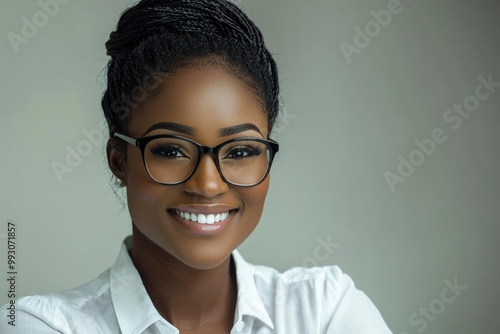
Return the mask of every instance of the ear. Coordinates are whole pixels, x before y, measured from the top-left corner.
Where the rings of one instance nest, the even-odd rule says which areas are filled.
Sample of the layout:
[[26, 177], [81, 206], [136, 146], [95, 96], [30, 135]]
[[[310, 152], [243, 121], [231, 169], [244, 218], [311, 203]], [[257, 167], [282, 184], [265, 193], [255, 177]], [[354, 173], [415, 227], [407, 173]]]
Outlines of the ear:
[[119, 148], [116, 142], [116, 138], [110, 138], [107, 143], [106, 151], [108, 164], [112, 172], [120, 181], [120, 186], [122, 187], [126, 186], [126, 174], [127, 176], [126, 167], [126, 159], [125, 152]]

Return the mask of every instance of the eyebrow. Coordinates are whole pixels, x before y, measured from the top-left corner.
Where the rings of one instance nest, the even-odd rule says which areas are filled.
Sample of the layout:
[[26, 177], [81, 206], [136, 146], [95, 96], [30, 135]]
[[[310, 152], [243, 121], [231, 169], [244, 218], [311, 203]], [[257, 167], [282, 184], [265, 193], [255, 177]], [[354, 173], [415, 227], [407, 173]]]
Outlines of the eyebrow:
[[161, 129], [170, 130], [181, 133], [189, 135], [194, 135], [195, 131], [195, 129], [191, 127], [177, 123], [169, 122], [162, 122], [153, 125], [144, 132], [142, 136], [144, 136], [150, 132], [157, 129]]
[[246, 131], [251, 130], [257, 131], [263, 138], [264, 136], [263, 134], [258, 127], [253, 124], [249, 123], [243, 123], [245, 124], [241, 124], [233, 126], [223, 128], [219, 131], [219, 135], [222, 137], [230, 136], [236, 134]]
[[[170, 130], [181, 133], [189, 135], [194, 135], [196, 131], [195, 129], [189, 126], [177, 123], [171, 122], [161, 122], [153, 125], [144, 132], [142, 136], [144, 136], [154, 130], [161, 129]], [[219, 132], [219, 136], [224, 137], [234, 135], [245, 131], [252, 130], [257, 131], [263, 138], [264, 136], [258, 127], [253, 124], [249, 123], [241, 124], [223, 128]]]

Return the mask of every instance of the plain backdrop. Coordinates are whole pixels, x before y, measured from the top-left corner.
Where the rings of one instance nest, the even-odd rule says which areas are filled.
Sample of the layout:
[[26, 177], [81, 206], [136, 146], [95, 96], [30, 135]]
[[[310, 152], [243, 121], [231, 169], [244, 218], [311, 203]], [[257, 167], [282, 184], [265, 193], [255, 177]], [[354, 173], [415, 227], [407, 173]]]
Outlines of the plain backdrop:
[[[273, 137], [282, 145], [273, 169], [271, 187], [259, 227], [239, 249], [248, 261], [284, 270], [294, 266], [339, 265], [376, 304], [394, 333], [500, 333], [499, 313], [500, 195], [500, 87], [480, 88], [484, 100], [474, 99], [480, 76], [500, 83], [500, 2], [492, 0], [459, 1], [403, 0], [370, 0], [350, 1], [246, 0], [238, 2], [258, 25], [280, 68], [282, 91], [282, 116]], [[1, 151], [0, 196], [0, 269], [7, 277], [7, 222], [17, 223], [17, 297], [71, 288], [94, 278], [114, 262], [124, 237], [131, 232], [130, 216], [114, 194], [104, 154], [105, 139], [88, 141], [84, 132], [100, 129], [103, 118], [100, 101], [104, 86], [103, 68], [108, 60], [103, 46], [123, 9], [131, 3], [126, 0], [73, 0], [61, 5], [53, 16], [37, 14], [43, 10], [38, 0], [0, 2]], [[53, 166], [66, 163], [68, 152], [78, 149], [86, 155], [58, 179]], [[36, 20], [38, 30], [15, 49], [8, 36], [23, 36], [23, 26]], [[0, 279], [0, 305], [8, 302], [6, 279]], [[465, 102], [472, 111], [460, 114], [452, 109]], [[445, 290], [449, 284], [462, 285], [455, 293]], [[434, 131], [441, 132], [439, 143], [431, 138]], [[386, 180], [387, 171], [395, 181], [392, 187]], [[415, 142], [427, 143], [426, 154]], [[390, 19], [382, 14], [392, 10]]]

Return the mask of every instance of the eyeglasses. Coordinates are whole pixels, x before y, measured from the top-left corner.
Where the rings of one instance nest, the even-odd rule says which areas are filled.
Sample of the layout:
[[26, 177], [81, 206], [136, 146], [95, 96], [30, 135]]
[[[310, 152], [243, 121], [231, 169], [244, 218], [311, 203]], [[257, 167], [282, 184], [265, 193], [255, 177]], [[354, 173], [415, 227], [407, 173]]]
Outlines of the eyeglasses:
[[204, 146], [190, 139], [175, 135], [157, 135], [139, 138], [134, 138], [118, 133], [114, 133], [115, 136], [137, 147], [141, 150], [144, 165], [151, 179], [160, 184], [167, 185], [176, 185], [186, 181], [195, 173], [203, 154], [212, 154], [215, 158], [216, 166], [223, 180], [227, 183], [238, 186], [247, 187], [256, 186], [264, 180], [269, 172], [275, 155], [279, 149], [279, 145], [276, 141], [250, 137], [236, 138], [211, 147]]

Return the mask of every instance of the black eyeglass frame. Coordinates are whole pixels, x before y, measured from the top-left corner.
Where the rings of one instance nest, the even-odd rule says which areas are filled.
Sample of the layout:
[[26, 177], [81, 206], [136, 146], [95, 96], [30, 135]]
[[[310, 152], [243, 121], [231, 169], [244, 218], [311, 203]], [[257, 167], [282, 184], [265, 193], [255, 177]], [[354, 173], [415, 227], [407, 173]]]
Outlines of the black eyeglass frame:
[[[256, 186], [265, 180], [270, 171], [274, 158], [279, 149], [279, 143], [271, 139], [267, 139], [252, 137], [241, 137], [228, 140], [216, 146], [205, 146], [200, 144], [195, 141], [185, 137], [177, 135], [156, 135], [138, 138], [135, 138], [119, 133], [114, 132], [113, 136], [121, 139], [130, 144], [134, 145], [140, 149], [144, 166], [150, 178], [158, 184], [167, 185], [177, 185], [187, 181], [195, 174], [201, 160], [203, 154], [212, 154], [219, 173], [223, 181], [229, 184], [242, 187], [251, 187]], [[198, 158], [192, 172], [187, 177], [180, 181], [171, 183], [166, 183], [156, 180], [151, 174], [147, 166], [145, 159], [144, 151], [148, 143], [153, 140], [159, 138], [174, 138], [184, 140], [193, 144], [198, 150]], [[231, 142], [246, 141], [249, 140], [260, 142], [266, 145], [269, 149], [270, 154], [268, 163], [268, 167], [265, 174], [260, 181], [254, 184], [240, 184], [232, 182], [226, 179], [221, 170], [218, 154], [221, 148]]]

